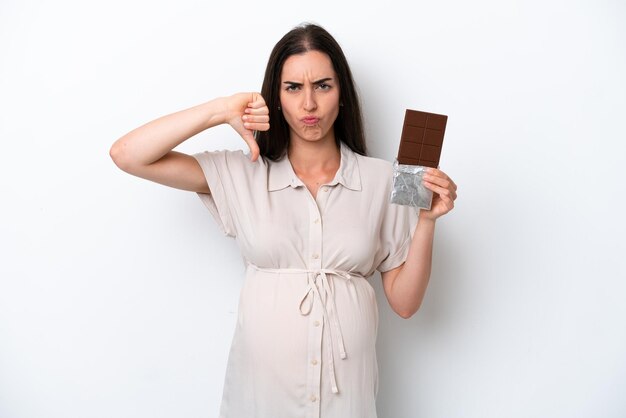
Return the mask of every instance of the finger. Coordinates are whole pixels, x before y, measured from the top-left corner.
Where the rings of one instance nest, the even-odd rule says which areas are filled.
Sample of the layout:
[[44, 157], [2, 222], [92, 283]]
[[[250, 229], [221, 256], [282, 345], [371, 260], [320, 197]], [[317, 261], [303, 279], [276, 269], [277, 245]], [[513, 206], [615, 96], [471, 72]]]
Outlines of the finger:
[[251, 100], [248, 104], [247, 106], [248, 108], [257, 109], [266, 106], [265, 100], [263, 98], [260, 94], [256, 93], [252, 93]]
[[457, 186], [455, 182], [448, 176], [446, 176], [448, 181], [449, 181], [452, 188], [452, 189], [456, 191], [457, 190]]
[[426, 181], [423, 182], [423, 183], [425, 187], [432, 191], [438, 195], [443, 199], [446, 199], [452, 201], [452, 194], [453, 192], [447, 188], [442, 187], [430, 182]]
[[451, 183], [447, 176], [443, 177], [444, 176], [438, 175], [424, 174], [423, 177], [424, 180], [442, 187], [447, 188], [452, 188]]
[[448, 196], [440, 194], [436, 194], [434, 198], [433, 199], [433, 207], [436, 203], [438, 205], [442, 205], [445, 209], [445, 214], [454, 208], [454, 200], [452, 199]]
[[257, 160], [259, 155], [260, 155], [260, 151], [257, 143], [255, 139], [252, 131], [248, 131], [244, 133], [243, 132], [242, 137], [249, 147], [251, 160], [253, 162]]
[[253, 131], [265, 131], [269, 130], [270, 125], [266, 122], [261, 122], [257, 123], [253, 122], [245, 122], [244, 125], [245, 128], [250, 130]]
[[425, 170], [425, 173], [433, 176], [443, 178], [445, 179], [450, 180], [449, 176], [446, 173], [439, 169], [430, 167], [429, 168]]
[[457, 195], [456, 191], [449, 189], [448, 188], [449, 192], [448, 196], [450, 200], [455, 201], [457, 199]]
[[268, 123], [269, 121], [269, 115], [263, 114], [265, 115], [242, 115], [242, 121], [245, 123]]
[[244, 110], [244, 113], [250, 115], [269, 115], [269, 110], [266, 105], [262, 107], [258, 108], [253, 108], [249, 107]]
[[454, 201], [455, 200], [457, 199], [457, 193], [455, 189], [451, 187], [446, 188], [449, 190], [449, 195], [450, 199]]
[[258, 158], [260, 154], [260, 151], [258, 146], [255, 141], [251, 147], [250, 146], [251, 157], [251, 161], [253, 162], [257, 161]]
[[434, 168], [430, 168], [425, 172], [428, 174], [434, 175], [440, 177], [442, 177], [448, 180], [451, 184], [453, 189], [457, 191], [457, 186], [455, 182], [444, 172], [439, 169]]

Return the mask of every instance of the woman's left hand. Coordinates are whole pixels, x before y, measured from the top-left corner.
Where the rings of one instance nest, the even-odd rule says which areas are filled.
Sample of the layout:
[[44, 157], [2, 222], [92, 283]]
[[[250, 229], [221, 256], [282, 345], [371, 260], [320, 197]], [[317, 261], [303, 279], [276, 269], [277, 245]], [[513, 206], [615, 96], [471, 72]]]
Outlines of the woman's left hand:
[[423, 182], [424, 186], [433, 192], [433, 198], [430, 210], [420, 209], [419, 217], [434, 220], [454, 209], [454, 202], [457, 197], [457, 186], [443, 171], [433, 168], [428, 168], [423, 176]]

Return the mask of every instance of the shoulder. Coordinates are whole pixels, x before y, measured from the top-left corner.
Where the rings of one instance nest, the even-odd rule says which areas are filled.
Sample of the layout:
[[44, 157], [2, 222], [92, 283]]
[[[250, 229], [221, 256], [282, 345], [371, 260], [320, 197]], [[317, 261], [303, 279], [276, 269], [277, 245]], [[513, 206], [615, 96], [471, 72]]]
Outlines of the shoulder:
[[360, 155], [355, 153], [360, 166], [362, 165], [368, 169], [380, 171], [391, 171], [393, 168], [393, 163], [389, 161], [380, 158]]
[[357, 161], [362, 179], [365, 183], [378, 183], [382, 182], [387, 183], [392, 180], [393, 170], [393, 163], [384, 159], [356, 154]]
[[250, 153], [246, 153], [242, 150], [231, 150], [221, 149], [223, 150], [205, 151], [199, 153], [193, 154], [193, 157], [197, 159], [202, 166], [209, 165], [213, 165], [219, 169], [223, 169], [239, 171], [255, 171], [266, 168], [268, 162], [261, 156], [254, 162], [250, 160]]
[[220, 159], [218, 158], [226, 159], [230, 159], [234, 161], [241, 161], [248, 156], [241, 150], [233, 150], [221, 149], [219, 150], [210, 151], [206, 150], [192, 155], [195, 157], [201, 159]]

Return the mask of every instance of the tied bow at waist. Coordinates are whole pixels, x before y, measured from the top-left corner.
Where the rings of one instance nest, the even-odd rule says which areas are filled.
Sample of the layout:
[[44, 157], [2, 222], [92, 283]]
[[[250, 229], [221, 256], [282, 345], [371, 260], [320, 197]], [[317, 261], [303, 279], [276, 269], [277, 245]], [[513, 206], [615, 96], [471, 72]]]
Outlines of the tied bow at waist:
[[301, 314], [305, 316], [310, 314], [313, 306], [314, 300], [317, 297], [322, 307], [322, 312], [324, 320], [327, 324], [324, 328], [324, 337], [326, 342], [328, 357], [328, 364], [332, 393], [339, 393], [336, 380], [334, 364], [334, 351], [333, 340], [336, 339], [339, 350], [339, 357], [344, 360], [347, 356], [344, 344], [342, 333], [337, 314], [334, 297], [334, 287], [330, 278], [333, 276], [351, 280], [352, 276], [363, 277], [362, 275], [345, 271], [332, 269], [297, 269], [287, 268], [283, 269], [263, 268], [250, 264], [251, 267], [263, 272], [287, 274], [292, 273], [303, 273], [307, 274], [307, 287], [299, 302], [299, 309]]

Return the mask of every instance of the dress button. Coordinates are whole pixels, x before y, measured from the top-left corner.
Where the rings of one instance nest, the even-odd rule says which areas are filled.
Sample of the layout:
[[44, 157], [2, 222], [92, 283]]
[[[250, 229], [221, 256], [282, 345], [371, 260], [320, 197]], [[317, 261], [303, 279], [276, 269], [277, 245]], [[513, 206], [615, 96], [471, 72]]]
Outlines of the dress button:
[[317, 398], [316, 395], [311, 395], [310, 398], [311, 401], [314, 402], [318, 399]]
[[320, 219], [319, 221], [319, 218], [315, 219], [314, 222], [315, 224], [319, 223]]
[[314, 259], [318, 259], [319, 257], [320, 256], [316, 253], [317, 254], [313, 254], [312, 257]]
[[314, 326], [317, 327], [320, 325], [320, 322], [316, 320], [315, 322], [314, 320]]
[[316, 359], [313, 359], [311, 362], [312, 365], [317, 365], [317, 363], [318, 363]]
[[325, 192], [328, 192], [329, 190], [329, 188], [325, 186], [321, 189]]

